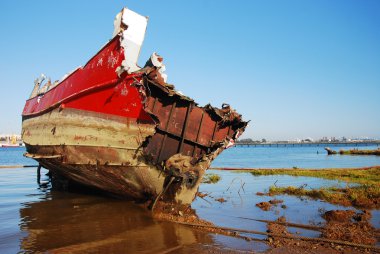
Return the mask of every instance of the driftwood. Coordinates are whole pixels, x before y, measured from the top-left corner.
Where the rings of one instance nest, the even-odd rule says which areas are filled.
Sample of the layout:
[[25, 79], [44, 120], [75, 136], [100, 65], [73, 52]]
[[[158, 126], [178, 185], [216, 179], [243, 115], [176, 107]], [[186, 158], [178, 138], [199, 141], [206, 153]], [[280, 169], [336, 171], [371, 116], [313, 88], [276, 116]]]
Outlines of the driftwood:
[[337, 154], [337, 152], [328, 147], [325, 147], [325, 151], [326, 150], [328, 155], [330, 155]]

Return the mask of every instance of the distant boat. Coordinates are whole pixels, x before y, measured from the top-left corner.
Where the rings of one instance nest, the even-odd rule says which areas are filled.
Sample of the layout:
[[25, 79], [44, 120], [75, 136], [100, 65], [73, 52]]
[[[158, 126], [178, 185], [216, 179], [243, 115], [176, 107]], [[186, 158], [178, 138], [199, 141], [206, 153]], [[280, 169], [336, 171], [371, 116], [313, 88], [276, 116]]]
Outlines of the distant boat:
[[[114, 37], [94, 56], [84, 66], [77, 69], [62, 80], [53, 84], [49, 81], [43, 86], [44, 76], [36, 80], [31, 98], [27, 100], [22, 115], [22, 136], [27, 152], [25, 156], [35, 159], [45, 168], [50, 170], [54, 179], [64, 179], [103, 190], [110, 193], [142, 200], [162, 200], [190, 205], [195, 196], [204, 174], [214, 159], [225, 149], [233, 145], [235, 141], [244, 130], [247, 124], [236, 111], [226, 104], [220, 109], [208, 105], [201, 107], [190, 98], [175, 90], [173, 86], [166, 83], [165, 67], [162, 57], [155, 53], [148, 60], [144, 68], [137, 67], [137, 60], [144, 37], [148, 19], [125, 8], [116, 16], [115, 23]], [[218, 84], [208, 84], [217, 88]]]
[[7, 137], [7, 143], [0, 144], [0, 147], [10, 148], [13, 147], [18, 147], [22, 146], [22, 143], [17, 143], [17, 139], [15, 135], [14, 135], [10, 137]]
[[0, 146], [6, 148], [16, 147], [20, 147], [23, 145], [17, 144], [1, 144]]

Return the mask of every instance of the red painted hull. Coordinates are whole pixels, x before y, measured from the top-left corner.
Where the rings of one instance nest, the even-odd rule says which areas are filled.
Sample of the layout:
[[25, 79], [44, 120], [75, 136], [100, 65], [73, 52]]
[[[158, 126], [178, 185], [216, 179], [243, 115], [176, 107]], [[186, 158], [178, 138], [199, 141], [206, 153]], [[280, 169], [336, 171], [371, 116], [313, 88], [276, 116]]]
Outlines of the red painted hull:
[[[129, 85], [136, 80], [141, 80], [142, 74], [123, 75], [119, 78], [115, 71], [124, 59], [123, 49], [120, 46], [120, 39], [117, 35], [83, 67], [77, 69], [55, 87], [44, 94], [38, 96], [30, 99], [26, 103], [22, 115], [25, 117], [42, 114], [57, 107], [66, 108], [72, 108], [114, 115], [153, 122], [149, 115], [143, 109], [141, 97], [136, 88]], [[125, 101], [129, 102], [127, 105]]]

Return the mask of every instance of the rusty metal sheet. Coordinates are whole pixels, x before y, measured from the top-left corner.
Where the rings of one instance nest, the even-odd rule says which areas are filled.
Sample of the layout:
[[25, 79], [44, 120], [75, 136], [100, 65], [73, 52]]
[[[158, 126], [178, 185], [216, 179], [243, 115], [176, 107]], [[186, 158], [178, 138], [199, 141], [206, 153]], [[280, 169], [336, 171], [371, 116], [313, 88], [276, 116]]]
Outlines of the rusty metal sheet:
[[203, 121], [201, 128], [200, 128], [198, 140], [199, 142], [200, 143], [206, 146], [210, 146], [210, 142], [213, 138], [214, 130], [216, 126], [217, 122], [213, 121], [209, 114], [204, 114]]
[[182, 106], [177, 103], [175, 108], [173, 111], [172, 116], [169, 123], [168, 124], [168, 128], [167, 130], [168, 132], [178, 136], [182, 135], [182, 129], [183, 131], [186, 116], [187, 108]]
[[185, 139], [192, 140], [190, 141], [198, 142], [199, 131], [201, 127], [203, 120], [203, 116], [204, 112], [201, 108], [197, 107], [195, 107], [191, 110], [188, 123], [187, 130], [185, 134]]

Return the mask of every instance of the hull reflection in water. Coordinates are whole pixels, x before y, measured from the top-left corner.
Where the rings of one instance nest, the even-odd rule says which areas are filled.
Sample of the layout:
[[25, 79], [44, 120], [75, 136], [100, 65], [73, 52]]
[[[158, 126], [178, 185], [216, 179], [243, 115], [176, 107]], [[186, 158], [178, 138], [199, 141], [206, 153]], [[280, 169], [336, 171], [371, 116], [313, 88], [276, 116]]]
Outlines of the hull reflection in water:
[[151, 217], [149, 212], [130, 202], [105, 199], [98, 197], [66, 193], [52, 192], [47, 195], [46, 200], [34, 203], [27, 203], [20, 209], [21, 225], [21, 230], [28, 234], [22, 239], [20, 249], [27, 252], [46, 251], [54, 253], [68, 252], [73, 253], [93, 252], [130, 253], [156, 253], [180, 246], [194, 248], [199, 250], [200, 246], [196, 247], [197, 243], [202, 243], [203, 247], [212, 243], [211, 235], [182, 226], [171, 223], [154, 221]]

